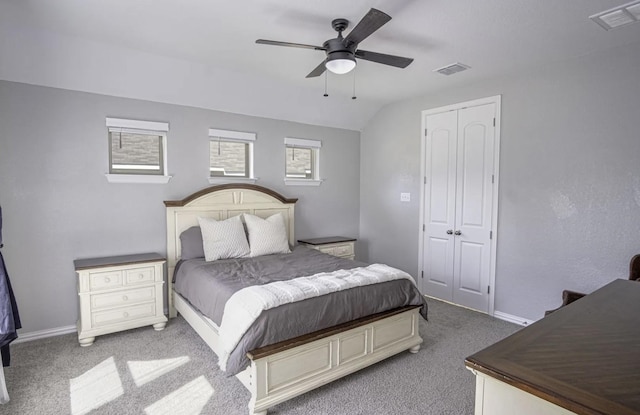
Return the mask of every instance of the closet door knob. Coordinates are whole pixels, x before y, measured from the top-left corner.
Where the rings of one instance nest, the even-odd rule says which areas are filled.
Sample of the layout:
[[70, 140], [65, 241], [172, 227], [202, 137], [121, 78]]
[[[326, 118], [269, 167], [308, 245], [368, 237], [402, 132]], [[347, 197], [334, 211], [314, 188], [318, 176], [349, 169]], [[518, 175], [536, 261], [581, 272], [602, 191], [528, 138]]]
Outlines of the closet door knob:
[[461, 235], [461, 231], [460, 230], [456, 230], [454, 234], [457, 235]]
[[453, 234], [453, 230], [448, 230], [445, 232], [449, 235]]

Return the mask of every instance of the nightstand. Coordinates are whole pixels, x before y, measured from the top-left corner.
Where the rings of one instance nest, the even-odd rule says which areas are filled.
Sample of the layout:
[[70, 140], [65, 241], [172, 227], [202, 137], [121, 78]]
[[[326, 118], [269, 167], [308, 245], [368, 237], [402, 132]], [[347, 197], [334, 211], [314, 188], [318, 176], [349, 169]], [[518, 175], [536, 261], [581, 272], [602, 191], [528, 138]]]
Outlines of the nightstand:
[[94, 341], [96, 336], [149, 325], [158, 330], [164, 329], [167, 319], [164, 314], [164, 299], [163, 292], [164, 276], [163, 267], [166, 259], [159, 254], [149, 253], [144, 254], [74, 260], [74, 264], [78, 279], [77, 285], [79, 298], [78, 338], [81, 346], [90, 346]]
[[334, 236], [330, 237], [316, 238], [297, 240], [300, 244], [334, 256], [353, 260], [355, 256], [355, 241], [358, 239], [339, 236]]

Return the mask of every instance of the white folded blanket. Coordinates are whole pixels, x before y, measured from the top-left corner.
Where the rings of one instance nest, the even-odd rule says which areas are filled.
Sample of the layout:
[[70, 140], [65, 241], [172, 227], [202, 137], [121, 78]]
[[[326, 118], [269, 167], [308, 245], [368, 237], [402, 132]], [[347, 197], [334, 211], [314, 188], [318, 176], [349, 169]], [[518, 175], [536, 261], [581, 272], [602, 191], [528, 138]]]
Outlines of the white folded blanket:
[[219, 331], [219, 336], [222, 351], [218, 364], [221, 369], [225, 371], [228, 358], [246, 332], [263, 311], [282, 305], [351, 288], [400, 279], [408, 279], [415, 284], [413, 278], [404, 271], [382, 264], [373, 264], [369, 266], [331, 272], [320, 273], [310, 276], [247, 287], [234, 293], [226, 303]]

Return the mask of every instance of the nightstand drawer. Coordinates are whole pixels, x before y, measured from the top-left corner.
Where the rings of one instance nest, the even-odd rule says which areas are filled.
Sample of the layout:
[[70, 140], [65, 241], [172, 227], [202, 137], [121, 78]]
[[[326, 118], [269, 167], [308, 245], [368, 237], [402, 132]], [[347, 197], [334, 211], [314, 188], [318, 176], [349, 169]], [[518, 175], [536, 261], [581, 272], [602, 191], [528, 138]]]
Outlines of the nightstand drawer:
[[91, 304], [92, 310], [138, 303], [142, 302], [153, 301], [155, 298], [155, 293], [156, 289], [155, 286], [149, 286], [122, 291], [91, 295]]
[[151, 282], [155, 280], [155, 272], [154, 267], [142, 267], [140, 268], [130, 269], [125, 271], [126, 275], [125, 280], [126, 284], [134, 284]]
[[333, 249], [335, 249], [335, 255], [341, 257], [350, 256], [354, 254], [353, 248], [353, 244], [349, 243], [344, 245], [337, 246]]
[[113, 324], [149, 317], [154, 317], [156, 314], [155, 303], [147, 303], [123, 308], [99, 312], [93, 312], [91, 315], [92, 327], [96, 328]]
[[106, 289], [115, 288], [122, 286], [123, 280], [123, 275], [122, 271], [116, 271], [94, 272], [89, 273], [89, 284], [91, 290], [102, 290]]
[[330, 255], [337, 256], [335, 247], [319, 247], [318, 250], [322, 252]]

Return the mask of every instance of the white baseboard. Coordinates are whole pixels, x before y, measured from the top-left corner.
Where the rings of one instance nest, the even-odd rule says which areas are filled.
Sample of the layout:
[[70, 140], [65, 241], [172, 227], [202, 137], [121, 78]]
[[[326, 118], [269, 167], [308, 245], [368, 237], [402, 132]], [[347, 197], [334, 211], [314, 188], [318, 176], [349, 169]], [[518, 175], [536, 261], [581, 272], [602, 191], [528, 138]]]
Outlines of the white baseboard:
[[19, 333], [19, 337], [11, 344], [16, 344], [51, 337], [78, 332], [77, 331], [77, 325], [71, 325], [69, 326], [60, 327], [56, 328], [37, 331], [25, 333]]
[[506, 321], [520, 325], [525, 326], [527, 326], [534, 323], [537, 320], [531, 320], [520, 317], [502, 312], [498, 311], [494, 311], [494, 317]]
[[[520, 317], [502, 312], [498, 311], [494, 311], [493, 316], [496, 318], [523, 326], [527, 326], [534, 323], [537, 320], [531, 320]], [[423, 296], [426, 298], [432, 299], [463, 308], [465, 308], [472, 311], [481, 313], [480, 311], [469, 308], [459, 304], [454, 303], [449, 301], [434, 297], [424, 294]]]
[[[77, 331], [77, 325], [72, 325], [27, 333], [20, 333], [18, 338], [11, 344], [16, 344], [51, 337], [78, 332]], [[526, 319], [499, 311], [495, 311], [493, 316], [499, 319], [520, 325], [527, 326], [535, 322], [535, 320]]]

